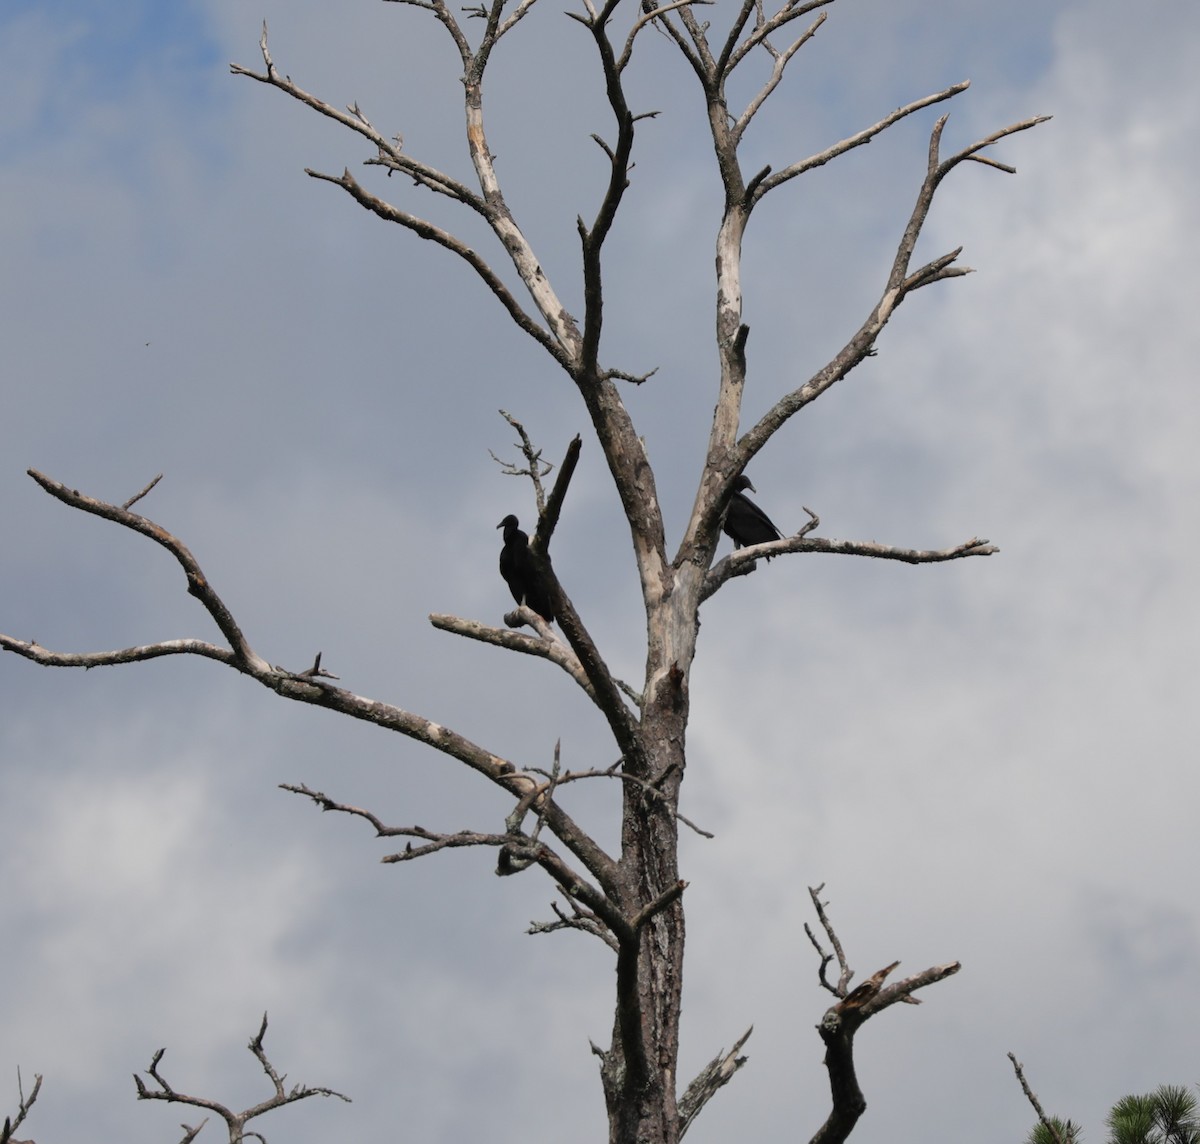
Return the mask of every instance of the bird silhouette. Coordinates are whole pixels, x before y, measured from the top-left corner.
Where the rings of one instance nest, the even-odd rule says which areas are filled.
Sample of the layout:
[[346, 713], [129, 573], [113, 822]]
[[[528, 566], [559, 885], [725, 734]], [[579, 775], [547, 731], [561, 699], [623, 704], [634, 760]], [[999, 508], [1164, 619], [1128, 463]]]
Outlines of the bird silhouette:
[[[746, 547], [781, 539], [783, 535], [761, 508], [746, 496], [742, 490], [757, 491], [747, 476], [740, 474], [733, 482], [733, 491], [722, 527], [723, 532], [733, 540], [735, 548]], [[765, 557], [768, 561], [773, 557], [769, 555]]]
[[499, 569], [517, 604], [526, 604], [535, 612], [548, 622], [554, 622], [554, 612], [546, 593], [540, 583], [531, 553], [528, 547], [528, 536], [519, 526], [518, 518], [510, 513], [495, 527], [504, 529], [503, 544], [499, 559]]

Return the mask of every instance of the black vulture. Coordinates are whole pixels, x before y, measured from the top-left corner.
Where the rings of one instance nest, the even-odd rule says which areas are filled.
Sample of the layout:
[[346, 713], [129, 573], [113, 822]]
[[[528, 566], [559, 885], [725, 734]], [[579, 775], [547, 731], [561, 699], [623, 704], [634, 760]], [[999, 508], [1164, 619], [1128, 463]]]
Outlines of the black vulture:
[[[756, 490], [746, 475], [740, 474], [733, 482], [733, 494], [730, 500], [722, 527], [723, 532], [733, 540], [736, 549], [782, 539], [781, 533], [764, 512], [741, 491], [745, 489]], [[770, 561], [771, 556], [765, 558]]]
[[528, 547], [528, 535], [519, 528], [519, 521], [515, 515], [509, 514], [495, 527], [504, 529], [503, 538], [504, 542], [499, 559], [499, 569], [517, 604], [526, 604], [549, 623], [554, 621], [554, 613], [546, 594], [539, 583], [533, 559]]

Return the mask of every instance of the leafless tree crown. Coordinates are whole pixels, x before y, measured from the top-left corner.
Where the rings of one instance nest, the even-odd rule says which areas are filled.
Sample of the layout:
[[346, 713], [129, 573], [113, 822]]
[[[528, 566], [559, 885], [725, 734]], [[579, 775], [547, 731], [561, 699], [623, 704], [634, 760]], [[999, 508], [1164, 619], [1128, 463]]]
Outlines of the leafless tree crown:
[[[29, 475], [56, 500], [141, 534], [169, 551], [184, 573], [187, 587], [220, 629], [221, 643], [189, 637], [111, 651], [73, 653], [49, 650], [33, 640], [0, 635], [0, 646], [45, 666], [92, 668], [181, 654], [206, 657], [233, 668], [287, 699], [320, 706], [420, 741], [509, 793], [513, 807], [503, 822], [476, 829], [389, 825], [378, 815], [297, 783], [285, 787], [320, 806], [365, 820], [380, 837], [405, 840], [385, 861], [404, 862], [456, 847], [492, 847], [502, 876], [540, 867], [563, 896], [534, 934], [574, 928], [609, 946], [617, 962], [613, 1035], [609, 1048], [597, 1048], [612, 1141], [675, 1144], [709, 1100], [741, 1068], [748, 1031], [680, 1091], [676, 1082], [683, 954], [683, 882], [678, 865], [678, 825], [700, 829], [680, 813], [691, 673], [702, 605], [732, 578], [754, 572], [758, 556], [837, 554], [922, 564], [992, 554], [998, 549], [977, 536], [935, 551], [817, 536], [816, 512], [796, 534], [714, 558], [734, 480], [790, 419], [845, 377], [868, 356], [901, 303], [920, 289], [967, 274], [957, 247], [914, 267], [916, 245], [941, 182], [965, 162], [1013, 173], [991, 154], [998, 143], [1046, 118], [1024, 118], [944, 156], [945, 113], [931, 126], [925, 170], [885, 278], [841, 349], [810, 377], [787, 379], [770, 409], [744, 431], [740, 428], [749, 330], [743, 319], [742, 244], [756, 206], [799, 177], [869, 142], [907, 117], [963, 94], [966, 81], [919, 97], [813, 155], [746, 172], [739, 152], [745, 135], [799, 53], [816, 38], [835, 0], [787, 0], [772, 12], [759, 0], [744, 0], [719, 28], [699, 18], [700, 0], [632, 3], [586, 0], [567, 14], [591, 40], [612, 118], [606, 133], [593, 135], [607, 162], [597, 210], [576, 225], [583, 311], [572, 316], [506, 201], [488, 140], [484, 83], [495, 47], [520, 24], [536, 0], [496, 0], [457, 10], [443, 0], [393, 0], [439, 22], [461, 59], [467, 148], [475, 175], [459, 181], [404, 148], [401, 134], [379, 130], [356, 103], [343, 110], [307, 91], [274, 64], [263, 23], [260, 71], [232, 64], [232, 72], [276, 89], [368, 141], [366, 167], [400, 175], [484, 221], [496, 240], [489, 257], [452, 232], [381, 196], [384, 180], [307, 170], [380, 218], [439, 246], [471, 267], [522, 333], [538, 344], [574, 385], [628, 522], [647, 622], [644, 674], [637, 682], [617, 679], [605, 661], [603, 645], [554, 571], [549, 548], [583, 441], [577, 436], [558, 465], [550, 466], [516, 417], [503, 414], [519, 436], [521, 459], [505, 469], [533, 481], [538, 515], [529, 550], [552, 596], [561, 639], [541, 616], [521, 605], [500, 624], [437, 613], [429, 621], [443, 631], [550, 661], [587, 695], [608, 724], [617, 762], [608, 770], [570, 770], [556, 753], [551, 767], [507, 758], [426, 717], [342, 687], [316, 654], [311, 667], [289, 670], [259, 653], [183, 541], [133, 508], [159, 480], [118, 504], [94, 498], [32, 469]], [[621, 392], [651, 376], [607, 360], [604, 338], [604, 249], [629, 189], [639, 125], [652, 112], [631, 107], [625, 80], [650, 30], [666, 37], [682, 61], [681, 75], [703, 102], [724, 206], [715, 235], [714, 411], [693, 508], [675, 552], [669, 551], [653, 470]], [[852, 1061], [854, 1034], [870, 1016], [959, 970], [955, 961], [888, 984], [895, 962], [857, 986], [817, 888], [809, 892], [823, 936], [808, 932], [819, 958], [819, 982], [834, 998], [816, 1028], [824, 1043], [833, 1104], [812, 1140], [827, 1144], [845, 1139], [866, 1106]], [[138, 1085], [138, 1097], [187, 1103], [222, 1116], [233, 1140], [248, 1119], [282, 1103], [329, 1090], [284, 1090], [261, 1048], [266, 1019], [251, 1047], [275, 1085], [275, 1097], [244, 1113], [176, 1092], [160, 1075], [161, 1050]], [[621, 848], [611, 854], [575, 822], [568, 808], [568, 788], [581, 781], [609, 781], [621, 791]], [[767, 62], [766, 78], [745, 103], [730, 102], [730, 80], [751, 59]], [[520, 296], [506, 285], [513, 271], [525, 290]], [[548, 495], [541, 482], [555, 472]]]

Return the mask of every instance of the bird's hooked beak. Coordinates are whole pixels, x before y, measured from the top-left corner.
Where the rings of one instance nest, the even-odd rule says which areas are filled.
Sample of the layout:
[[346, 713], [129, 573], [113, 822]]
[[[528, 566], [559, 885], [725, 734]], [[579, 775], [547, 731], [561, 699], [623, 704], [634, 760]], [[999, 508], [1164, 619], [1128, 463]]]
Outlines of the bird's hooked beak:
[[754, 492], [757, 493], [757, 490], [749, 478], [742, 475], [745, 482], [745, 487]]

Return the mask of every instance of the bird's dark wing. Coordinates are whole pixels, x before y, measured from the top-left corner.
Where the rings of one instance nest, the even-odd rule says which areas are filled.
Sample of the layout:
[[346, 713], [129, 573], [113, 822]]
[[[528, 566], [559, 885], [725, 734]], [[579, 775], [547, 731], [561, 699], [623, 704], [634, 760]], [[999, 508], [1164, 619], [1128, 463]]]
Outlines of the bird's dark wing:
[[499, 569], [502, 576], [508, 585], [516, 604], [523, 603], [525, 575], [523, 574], [521, 553], [517, 548], [506, 543], [501, 551], [499, 561]]
[[536, 583], [536, 577], [531, 570], [531, 578], [525, 594], [525, 603], [535, 612], [548, 622], [553, 622], [555, 618], [554, 611], [550, 603], [549, 597], [540, 584]]
[[527, 534], [519, 528], [515, 517], [506, 517], [502, 524], [504, 528], [504, 544], [499, 557], [499, 569], [518, 605], [524, 603], [549, 622], [553, 622], [554, 614], [545, 592], [541, 588], [532, 556], [529, 551]]
[[737, 547], [750, 546], [782, 539], [782, 534], [760, 507], [738, 490], [731, 498], [722, 529], [734, 542]]

